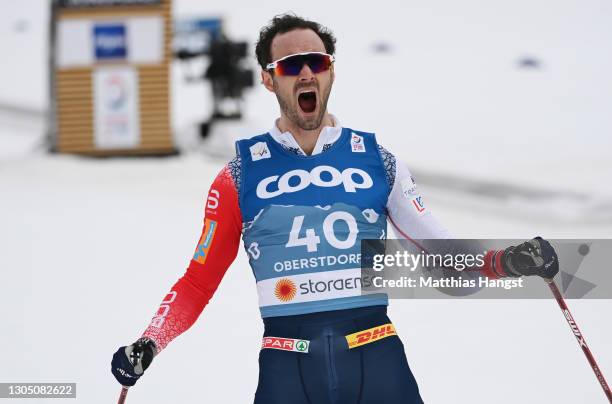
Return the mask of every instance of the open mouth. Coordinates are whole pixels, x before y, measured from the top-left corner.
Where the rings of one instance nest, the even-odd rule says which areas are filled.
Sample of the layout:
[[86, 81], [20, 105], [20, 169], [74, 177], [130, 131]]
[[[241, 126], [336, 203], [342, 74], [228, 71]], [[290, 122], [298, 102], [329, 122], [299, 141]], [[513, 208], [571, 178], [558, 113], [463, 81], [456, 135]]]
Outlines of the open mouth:
[[298, 95], [298, 103], [302, 111], [306, 113], [311, 113], [315, 111], [317, 103], [317, 97], [316, 92], [312, 91], [304, 92]]

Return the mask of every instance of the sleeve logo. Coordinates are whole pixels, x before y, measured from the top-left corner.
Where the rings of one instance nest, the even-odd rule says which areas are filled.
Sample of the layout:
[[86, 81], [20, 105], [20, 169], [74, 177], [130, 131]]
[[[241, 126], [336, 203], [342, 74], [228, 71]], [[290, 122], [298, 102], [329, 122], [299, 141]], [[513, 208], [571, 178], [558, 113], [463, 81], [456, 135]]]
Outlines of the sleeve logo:
[[421, 197], [420, 195], [413, 198], [412, 197], [411, 203], [416, 210], [419, 214], [424, 214], [425, 212], [425, 208], [422, 196]]
[[208, 209], [212, 209], [213, 210], [217, 208], [219, 204], [219, 199], [220, 195], [219, 191], [215, 190], [216, 189], [211, 189], [208, 196], [206, 208]]
[[201, 264], [205, 263], [214, 235], [217, 226], [217, 222], [206, 218], [203, 232], [193, 257], [193, 260]]
[[165, 320], [171, 309], [170, 304], [174, 302], [178, 294], [176, 291], [170, 291], [165, 297], [158, 309], [151, 322], [151, 327], [161, 328], [165, 321]]
[[411, 196], [409, 195], [414, 193], [417, 187], [412, 177], [408, 178], [406, 178], [401, 181], [401, 186], [403, 195], [408, 198]]

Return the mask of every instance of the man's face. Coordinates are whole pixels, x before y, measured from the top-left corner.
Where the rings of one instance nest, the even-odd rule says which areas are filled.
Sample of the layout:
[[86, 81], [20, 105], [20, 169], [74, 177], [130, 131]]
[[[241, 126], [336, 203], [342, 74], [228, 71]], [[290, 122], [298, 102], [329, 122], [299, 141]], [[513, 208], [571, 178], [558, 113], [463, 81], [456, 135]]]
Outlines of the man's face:
[[[334, 79], [333, 65], [329, 70], [314, 74], [305, 63], [298, 76], [278, 76], [266, 71], [262, 72], [262, 80], [266, 88], [275, 93], [282, 111], [292, 123], [304, 130], [313, 130], [319, 128], [326, 112], [328, 100]], [[288, 55], [307, 52], [326, 52], [323, 42], [315, 32], [309, 29], [297, 29], [274, 36], [271, 46], [272, 62]]]

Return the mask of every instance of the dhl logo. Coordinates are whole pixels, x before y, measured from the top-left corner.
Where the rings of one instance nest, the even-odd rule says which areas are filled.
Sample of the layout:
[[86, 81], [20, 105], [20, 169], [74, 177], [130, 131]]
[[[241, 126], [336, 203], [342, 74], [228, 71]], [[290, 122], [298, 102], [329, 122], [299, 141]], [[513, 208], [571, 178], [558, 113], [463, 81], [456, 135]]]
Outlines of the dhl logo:
[[375, 327], [365, 330], [361, 331], [345, 336], [348, 344], [349, 349], [361, 346], [366, 344], [371, 343], [390, 336], [397, 335], [396, 331], [393, 324], [390, 323]]

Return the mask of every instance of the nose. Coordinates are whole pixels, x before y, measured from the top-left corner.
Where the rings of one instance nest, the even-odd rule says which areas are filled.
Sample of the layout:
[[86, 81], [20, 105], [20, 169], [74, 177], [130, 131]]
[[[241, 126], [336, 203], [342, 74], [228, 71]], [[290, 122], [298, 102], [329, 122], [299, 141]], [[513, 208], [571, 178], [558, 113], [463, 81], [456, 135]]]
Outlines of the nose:
[[304, 63], [300, 72], [298, 76], [299, 81], [304, 82], [312, 81], [313, 80], [315, 76], [314, 74], [307, 63]]

